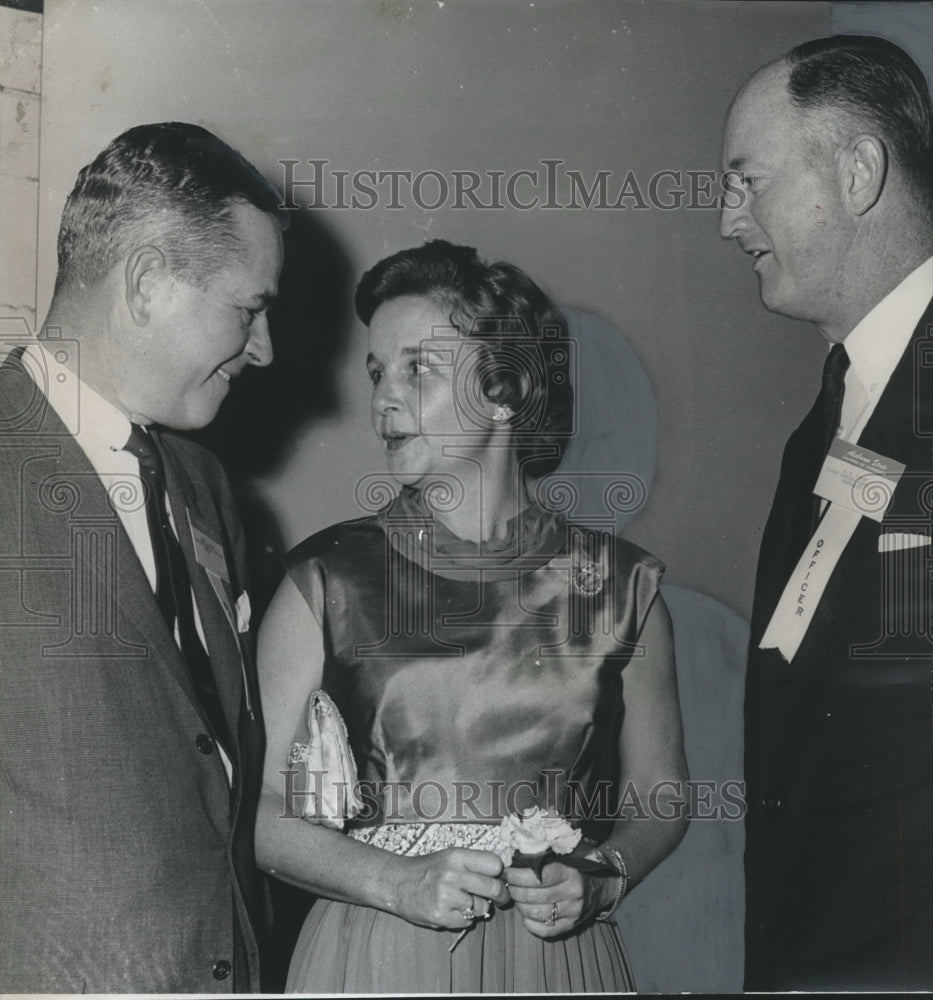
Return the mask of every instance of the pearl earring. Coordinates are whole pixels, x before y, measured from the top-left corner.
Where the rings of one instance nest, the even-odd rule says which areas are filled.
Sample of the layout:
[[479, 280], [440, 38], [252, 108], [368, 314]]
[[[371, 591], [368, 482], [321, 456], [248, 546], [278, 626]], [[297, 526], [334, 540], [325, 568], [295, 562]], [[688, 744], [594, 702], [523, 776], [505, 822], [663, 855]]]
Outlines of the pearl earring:
[[508, 420], [513, 416], [513, 412], [511, 408], [508, 404], [497, 406], [492, 416], [493, 422], [502, 423]]

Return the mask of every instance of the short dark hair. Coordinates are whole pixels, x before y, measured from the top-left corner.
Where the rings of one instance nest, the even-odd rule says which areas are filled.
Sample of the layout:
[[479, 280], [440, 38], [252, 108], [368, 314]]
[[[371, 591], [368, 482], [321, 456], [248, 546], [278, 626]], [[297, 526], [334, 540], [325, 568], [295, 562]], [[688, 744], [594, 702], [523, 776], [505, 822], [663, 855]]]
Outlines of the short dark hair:
[[64, 207], [58, 238], [58, 271], [56, 289], [70, 285], [94, 285], [137, 246], [152, 243], [160, 246], [178, 277], [198, 285], [241, 252], [232, 210], [236, 204], [248, 204], [275, 216], [284, 230], [289, 219], [281, 204], [281, 196], [248, 160], [206, 129], [189, 123], [171, 122], [136, 126], [118, 136], [89, 164], [82, 169]]
[[921, 70], [905, 51], [890, 41], [875, 36], [838, 35], [806, 42], [792, 49], [784, 58], [790, 70], [786, 88], [792, 104], [803, 111], [832, 110], [833, 120], [820, 122], [822, 134], [813, 137], [841, 145], [860, 129], [869, 131], [885, 141], [894, 160], [898, 163], [916, 194], [922, 198], [927, 210], [933, 212], [933, 107], [927, 82]]
[[558, 309], [523, 270], [505, 261], [486, 263], [479, 258], [476, 249], [436, 239], [385, 258], [364, 274], [356, 290], [355, 309], [362, 322], [368, 326], [377, 308], [386, 301], [409, 295], [429, 297], [448, 310], [450, 322], [460, 335], [482, 340], [485, 348], [476, 371], [482, 393], [490, 402], [510, 406], [517, 450], [525, 472], [536, 477], [557, 469], [573, 423], [573, 392], [570, 377], [566, 322]]

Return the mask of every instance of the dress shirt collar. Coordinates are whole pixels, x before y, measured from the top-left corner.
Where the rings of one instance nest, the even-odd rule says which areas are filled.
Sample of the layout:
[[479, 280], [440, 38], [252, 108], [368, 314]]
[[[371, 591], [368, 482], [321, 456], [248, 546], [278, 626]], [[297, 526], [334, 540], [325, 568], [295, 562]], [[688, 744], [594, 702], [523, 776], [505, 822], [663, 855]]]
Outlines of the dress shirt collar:
[[[122, 450], [129, 438], [131, 427], [128, 417], [82, 380], [70, 369], [56, 359], [53, 344], [48, 347], [38, 341], [26, 348], [27, 369], [45, 394], [50, 404], [80, 446], [97, 467], [98, 459]], [[37, 373], [45, 373], [44, 383], [37, 378]]]
[[906, 348], [911, 336], [933, 295], [933, 256], [913, 271], [863, 318], [845, 339], [844, 344], [851, 363], [850, 373], [858, 378], [871, 400], [875, 401], [881, 395]]

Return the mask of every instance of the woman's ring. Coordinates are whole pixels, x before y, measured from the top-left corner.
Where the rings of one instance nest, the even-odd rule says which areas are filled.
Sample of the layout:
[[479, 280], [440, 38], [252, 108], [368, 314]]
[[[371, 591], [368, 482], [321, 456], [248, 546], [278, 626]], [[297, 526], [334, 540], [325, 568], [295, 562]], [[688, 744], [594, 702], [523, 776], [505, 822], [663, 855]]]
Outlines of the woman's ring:
[[557, 918], [558, 905], [557, 902], [553, 902], [550, 913], [545, 922], [545, 925], [551, 927], [555, 926]]
[[476, 919], [476, 914], [472, 904], [462, 908], [460, 912], [461, 917], [466, 921], [472, 921]]

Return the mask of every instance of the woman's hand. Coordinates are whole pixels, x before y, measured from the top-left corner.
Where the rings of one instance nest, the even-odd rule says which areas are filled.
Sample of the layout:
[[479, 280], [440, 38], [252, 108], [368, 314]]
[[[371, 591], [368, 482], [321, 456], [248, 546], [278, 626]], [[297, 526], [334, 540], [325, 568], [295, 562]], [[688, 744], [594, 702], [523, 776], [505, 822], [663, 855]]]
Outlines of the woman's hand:
[[614, 879], [587, 875], [557, 861], [547, 863], [542, 869], [540, 882], [531, 868], [508, 868], [505, 872], [509, 893], [523, 919], [523, 924], [529, 932], [541, 938], [557, 937], [588, 921], [612, 902], [613, 896], [607, 894], [613, 889]]
[[400, 885], [398, 915], [416, 924], [437, 929], [460, 930], [471, 925], [476, 917], [482, 917], [492, 904], [503, 906], [509, 901], [509, 891], [502, 877], [503, 863], [493, 852], [458, 848], [450, 848], [433, 854], [406, 859], [404, 880]]

